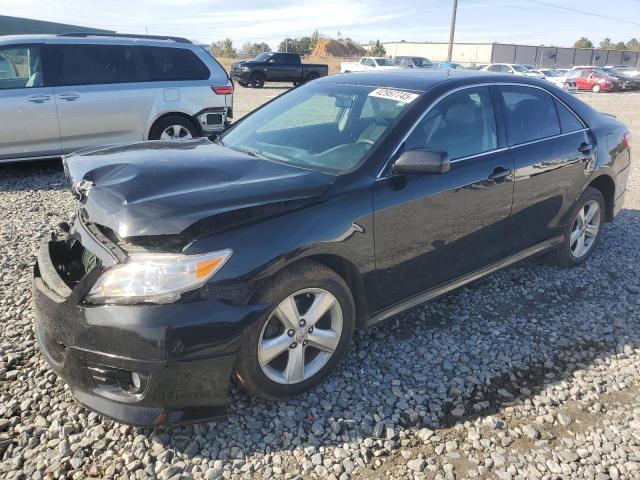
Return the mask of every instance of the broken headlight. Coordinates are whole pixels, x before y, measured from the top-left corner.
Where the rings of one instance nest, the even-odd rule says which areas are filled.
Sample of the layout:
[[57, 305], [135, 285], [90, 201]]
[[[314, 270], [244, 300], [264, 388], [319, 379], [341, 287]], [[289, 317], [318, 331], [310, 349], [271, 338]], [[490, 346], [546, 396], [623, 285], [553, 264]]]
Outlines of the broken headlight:
[[200, 287], [220, 269], [232, 254], [230, 249], [220, 251], [195, 255], [153, 253], [133, 255], [125, 263], [119, 264], [105, 271], [96, 283], [87, 296], [87, 301], [97, 304], [110, 303], [128, 304], [145, 302], [162, 304], [171, 303], [179, 299], [181, 294]]

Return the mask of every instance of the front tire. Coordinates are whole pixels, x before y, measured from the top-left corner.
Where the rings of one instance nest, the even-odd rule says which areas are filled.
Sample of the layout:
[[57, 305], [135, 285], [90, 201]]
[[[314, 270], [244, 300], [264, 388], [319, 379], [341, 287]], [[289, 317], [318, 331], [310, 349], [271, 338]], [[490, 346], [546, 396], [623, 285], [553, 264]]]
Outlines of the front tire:
[[253, 88], [264, 88], [265, 78], [263, 74], [256, 72], [258, 73], [253, 73], [250, 78], [249, 83]]
[[556, 265], [568, 267], [576, 266], [586, 261], [593, 252], [600, 237], [605, 220], [605, 201], [600, 191], [592, 187], [587, 187], [576, 203], [570, 221], [565, 229], [564, 235], [565, 239], [562, 245], [551, 252], [551, 259]]
[[594, 84], [592, 88], [593, 93], [599, 93], [601, 90], [601, 88], [599, 84]]
[[243, 339], [236, 366], [236, 374], [241, 383], [249, 393], [271, 399], [293, 396], [310, 390], [328, 377], [345, 355], [352, 336], [355, 324], [355, 307], [349, 288], [341, 277], [327, 267], [312, 261], [304, 261], [285, 269], [268, 282], [255, 296], [251, 303], [260, 304], [271, 304], [275, 306], [268, 315], [248, 328]]

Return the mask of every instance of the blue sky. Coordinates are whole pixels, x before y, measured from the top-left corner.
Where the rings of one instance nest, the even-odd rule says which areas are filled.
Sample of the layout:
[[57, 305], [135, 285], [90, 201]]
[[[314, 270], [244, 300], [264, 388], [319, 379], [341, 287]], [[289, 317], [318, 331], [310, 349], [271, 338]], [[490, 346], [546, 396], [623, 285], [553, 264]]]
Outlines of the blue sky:
[[[295, 37], [309, 34], [317, 28], [323, 34], [334, 37], [339, 30], [342, 35], [363, 42], [370, 40], [447, 41], [451, 0], [313, 0], [251, 0], [247, 1], [203, 0], [0, 0], [0, 14], [11, 15], [112, 29], [124, 32], [181, 35], [205, 43], [230, 37], [238, 48], [244, 41], [265, 41], [274, 47], [286, 36]], [[635, 37], [640, 39], [640, 0], [473, 0], [459, 0], [456, 42], [507, 42], [569, 46], [579, 37], [586, 36], [596, 43], [608, 36], [615, 42]], [[562, 10], [538, 2], [587, 11], [624, 20], [618, 21]]]

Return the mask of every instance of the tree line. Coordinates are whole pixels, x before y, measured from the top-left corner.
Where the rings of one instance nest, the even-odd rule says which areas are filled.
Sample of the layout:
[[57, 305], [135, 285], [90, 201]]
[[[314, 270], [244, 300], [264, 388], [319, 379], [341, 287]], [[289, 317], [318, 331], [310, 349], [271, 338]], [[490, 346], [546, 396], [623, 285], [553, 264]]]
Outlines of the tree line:
[[[598, 43], [598, 48], [602, 49], [619, 50], [627, 50], [640, 51], [640, 42], [635, 37], [626, 42], [620, 41], [615, 43], [609, 38], [605, 38]], [[573, 46], [576, 48], [596, 48], [593, 42], [589, 39], [585, 37], [582, 37], [576, 41]]]

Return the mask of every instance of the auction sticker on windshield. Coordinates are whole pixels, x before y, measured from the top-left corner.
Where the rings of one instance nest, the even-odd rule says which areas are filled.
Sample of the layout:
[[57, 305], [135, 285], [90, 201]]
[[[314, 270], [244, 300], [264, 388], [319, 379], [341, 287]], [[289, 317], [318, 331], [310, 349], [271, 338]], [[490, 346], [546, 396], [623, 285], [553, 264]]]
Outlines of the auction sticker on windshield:
[[369, 93], [369, 96], [386, 99], [397, 101], [405, 103], [410, 103], [420, 95], [416, 94], [399, 90], [384, 88], [379, 88]]

